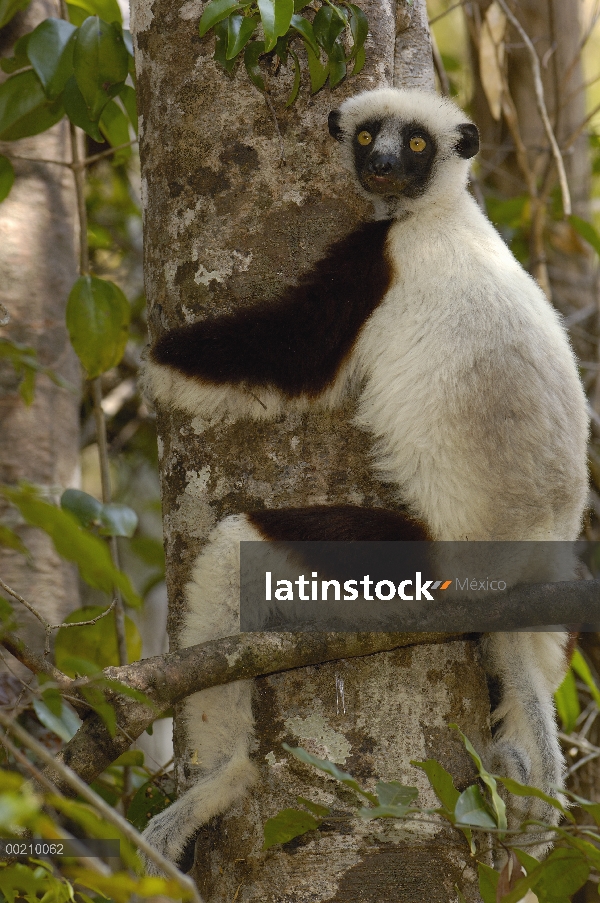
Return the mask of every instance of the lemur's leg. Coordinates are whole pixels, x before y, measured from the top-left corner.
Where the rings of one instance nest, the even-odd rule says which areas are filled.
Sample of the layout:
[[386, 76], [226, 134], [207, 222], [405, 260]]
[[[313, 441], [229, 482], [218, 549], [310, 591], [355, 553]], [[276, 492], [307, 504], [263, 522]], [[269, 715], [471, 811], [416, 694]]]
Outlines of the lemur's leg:
[[[564, 763], [557, 736], [553, 693], [562, 680], [567, 666], [566, 651], [569, 635], [565, 632], [513, 632], [488, 634], [482, 642], [485, 666], [491, 679], [492, 711], [493, 741], [487, 755], [487, 765], [491, 770], [540, 789], [549, 795], [555, 796], [563, 783]], [[549, 804], [535, 797], [515, 797], [510, 797], [509, 827], [516, 829], [525, 818], [539, 819], [552, 825], [558, 824], [560, 813]], [[535, 852], [544, 853], [544, 838]]]
[[[313, 508], [266, 511], [228, 517], [216, 527], [197, 560], [186, 588], [187, 611], [180, 639], [182, 647], [237, 633], [239, 629], [240, 569], [240, 542], [263, 540], [295, 541], [326, 540], [422, 540], [427, 537], [422, 527], [403, 514], [380, 509], [366, 509], [350, 506], [330, 507], [318, 506]], [[152, 819], [144, 833], [147, 840], [172, 861], [179, 859], [188, 841], [198, 829], [215, 815], [224, 811], [245, 793], [256, 778], [256, 770], [249, 757], [253, 734], [251, 703], [252, 681], [239, 681], [229, 685], [208, 689], [195, 694], [186, 701], [184, 711], [192, 766], [199, 769], [198, 781], [171, 806]]]

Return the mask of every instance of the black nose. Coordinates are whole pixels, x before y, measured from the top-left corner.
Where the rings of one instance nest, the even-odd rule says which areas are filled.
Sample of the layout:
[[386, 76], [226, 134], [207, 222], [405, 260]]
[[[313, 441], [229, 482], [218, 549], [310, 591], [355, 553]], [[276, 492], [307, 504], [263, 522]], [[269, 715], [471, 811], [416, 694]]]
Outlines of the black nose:
[[367, 169], [374, 174], [381, 176], [389, 174], [392, 170], [397, 162], [397, 158], [394, 155], [378, 153], [380, 154], [373, 154], [370, 158], [367, 165]]

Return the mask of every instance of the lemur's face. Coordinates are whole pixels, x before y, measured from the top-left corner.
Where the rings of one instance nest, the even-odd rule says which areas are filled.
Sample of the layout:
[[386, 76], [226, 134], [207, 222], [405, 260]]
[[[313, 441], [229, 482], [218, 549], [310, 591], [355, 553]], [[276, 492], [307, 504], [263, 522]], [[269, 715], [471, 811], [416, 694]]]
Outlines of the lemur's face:
[[[385, 197], [418, 198], [426, 192], [434, 173], [439, 149], [436, 139], [429, 129], [417, 119], [405, 120], [393, 115], [360, 119], [353, 127], [352, 134], [342, 127], [342, 113], [336, 109], [329, 114], [329, 132], [337, 141], [350, 142], [356, 175], [363, 188], [372, 193]], [[473, 155], [478, 147], [478, 135], [475, 126], [466, 123], [458, 128], [459, 137], [455, 149], [458, 155], [467, 158]]]

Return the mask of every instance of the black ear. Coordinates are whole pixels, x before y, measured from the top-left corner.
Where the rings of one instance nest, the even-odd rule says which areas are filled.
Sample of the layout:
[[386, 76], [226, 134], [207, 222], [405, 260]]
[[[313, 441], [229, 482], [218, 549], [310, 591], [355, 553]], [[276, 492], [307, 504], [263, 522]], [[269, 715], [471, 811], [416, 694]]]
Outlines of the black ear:
[[328, 124], [330, 135], [340, 142], [343, 140], [343, 131], [340, 124], [341, 116], [341, 111], [337, 109], [330, 112], [328, 118]]
[[461, 136], [455, 147], [456, 152], [465, 159], [471, 159], [479, 150], [479, 133], [477, 127], [471, 123], [464, 123], [458, 126], [458, 130]]

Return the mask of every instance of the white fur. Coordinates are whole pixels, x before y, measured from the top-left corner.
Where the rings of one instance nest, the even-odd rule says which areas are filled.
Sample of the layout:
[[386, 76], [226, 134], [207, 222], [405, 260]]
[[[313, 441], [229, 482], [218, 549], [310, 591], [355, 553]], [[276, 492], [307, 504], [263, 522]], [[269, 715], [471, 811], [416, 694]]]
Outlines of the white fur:
[[[422, 91], [382, 89], [353, 97], [340, 107], [346, 161], [352, 166], [351, 138], [362, 121], [385, 115], [422, 123], [437, 140], [438, 151], [431, 181], [421, 198], [375, 199], [380, 213], [394, 218], [386, 247], [395, 272], [389, 292], [363, 327], [342, 375], [320, 401], [335, 405], [349, 385], [362, 385], [356, 423], [375, 437], [374, 465], [384, 479], [397, 483], [399, 495], [439, 540], [574, 540], [578, 535], [587, 492], [586, 453], [588, 426], [584, 396], [570, 345], [557, 315], [535, 282], [519, 265], [466, 190], [469, 163], [455, 153], [459, 125], [469, 120], [452, 102]], [[551, 792], [562, 780], [562, 756], [557, 742], [552, 693], [564, 675], [564, 633], [491, 634], [483, 644], [487, 669], [502, 680], [503, 699], [493, 719], [501, 725], [488, 756], [490, 763], [517, 778]], [[171, 856], [179, 843], [172, 835], [187, 836], [244, 790], [254, 774], [243, 766], [251, 731], [249, 696], [236, 685], [198, 693], [187, 702], [189, 739], [207, 768], [216, 770], [150, 825], [147, 835]], [[220, 524], [198, 561], [188, 590], [189, 611], [183, 644], [237, 631], [236, 550], [239, 539], [255, 533], [243, 517]], [[211, 387], [151, 364], [153, 388], [160, 402], [205, 416], [276, 416], [285, 400], [275, 389], [261, 394], [262, 405], [239, 385]], [[519, 814], [554, 819], [555, 811], [538, 800], [527, 800]], [[564, 579], [572, 576], [569, 562], [560, 571]], [[236, 779], [224, 778], [227, 766], [233, 769]], [[209, 709], [208, 722], [201, 722], [201, 712]]]

